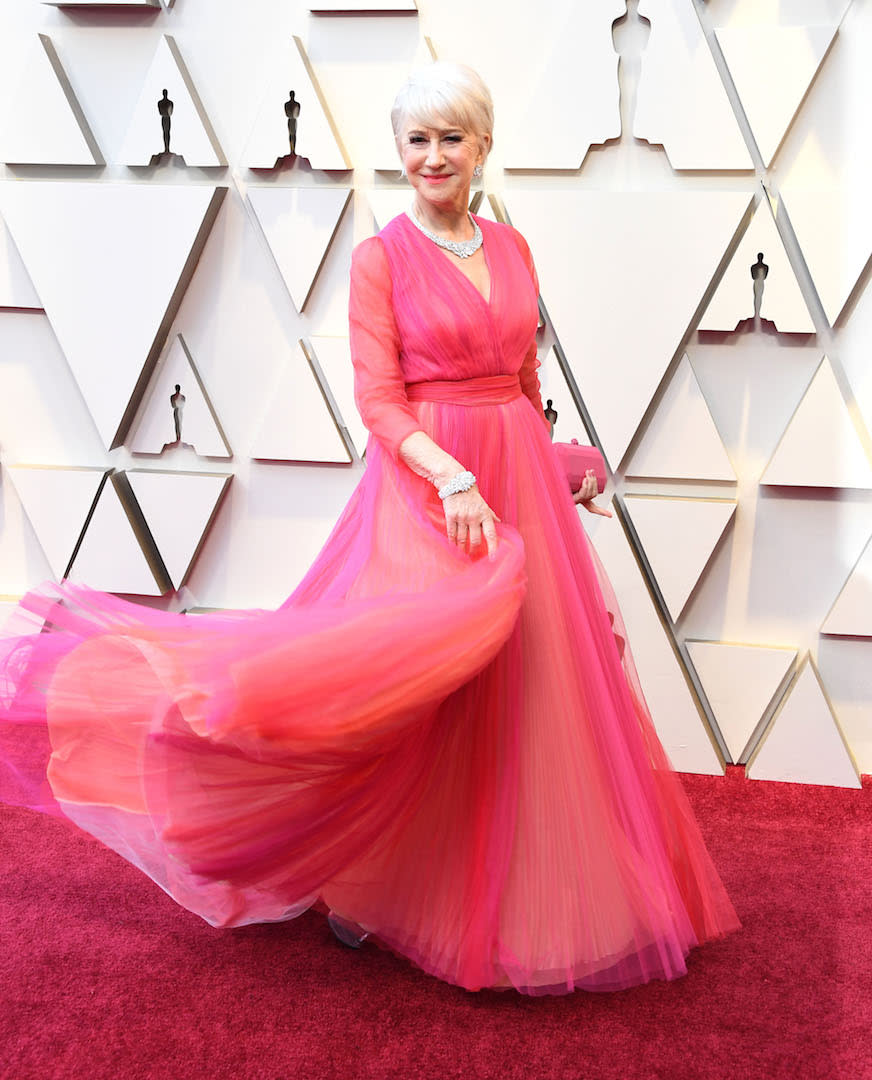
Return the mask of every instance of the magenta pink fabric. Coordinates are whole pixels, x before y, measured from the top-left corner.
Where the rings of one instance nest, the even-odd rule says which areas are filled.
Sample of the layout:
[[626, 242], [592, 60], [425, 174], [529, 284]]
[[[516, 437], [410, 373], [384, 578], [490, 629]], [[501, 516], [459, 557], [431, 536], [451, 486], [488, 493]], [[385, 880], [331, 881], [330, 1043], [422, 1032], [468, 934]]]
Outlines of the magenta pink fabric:
[[[63, 582], [27, 595], [18, 615], [43, 633], [8, 637], [0, 646], [0, 794], [4, 800], [60, 813], [139, 866], [182, 904], [217, 926], [291, 918], [319, 900], [438, 977], [468, 988], [511, 987], [533, 994], [620, 987], [683, 974], [688, 949], [739, 925], [650, 720], [612, 590], [589, 544], [549, 439], [535, 374], [536, 284], [527, 247], [513, 229], [481, 220], [492, 291], [485, 299], [457, 267], [401, 216], [354, 252], [350, 323], [358, 403], [371, 432], [365, 474], [321, 553], [296, 591], [278, 611], [238, 611], [192, 617], [162, 613]], [[422, 429], [477, 475], [484, 496], [502, 519], [496, 556], [471, 557], [449, 544], [436, 491], [396, 459], [400, 442]]]

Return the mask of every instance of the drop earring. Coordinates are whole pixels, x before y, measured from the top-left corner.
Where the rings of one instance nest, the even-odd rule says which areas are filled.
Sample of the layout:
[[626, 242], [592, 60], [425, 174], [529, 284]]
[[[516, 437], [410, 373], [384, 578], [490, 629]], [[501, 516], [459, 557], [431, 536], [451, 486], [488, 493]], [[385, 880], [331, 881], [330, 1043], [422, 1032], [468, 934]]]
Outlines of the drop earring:
[[477, 179], [481, 177], [483, 172], [481, 164], [476, 164], [473, 171], [473, 176]]

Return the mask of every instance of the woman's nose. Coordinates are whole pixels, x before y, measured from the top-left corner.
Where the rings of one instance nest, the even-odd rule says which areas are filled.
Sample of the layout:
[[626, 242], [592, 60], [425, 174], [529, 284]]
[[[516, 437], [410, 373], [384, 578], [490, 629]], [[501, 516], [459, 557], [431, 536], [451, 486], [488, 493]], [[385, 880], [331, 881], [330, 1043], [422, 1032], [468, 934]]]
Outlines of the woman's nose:
[[440, 138], [435, 138], [430, 140], [428, 149], [427, 160], [428, 166], [433, 167], [442, 163], [443, 157]]

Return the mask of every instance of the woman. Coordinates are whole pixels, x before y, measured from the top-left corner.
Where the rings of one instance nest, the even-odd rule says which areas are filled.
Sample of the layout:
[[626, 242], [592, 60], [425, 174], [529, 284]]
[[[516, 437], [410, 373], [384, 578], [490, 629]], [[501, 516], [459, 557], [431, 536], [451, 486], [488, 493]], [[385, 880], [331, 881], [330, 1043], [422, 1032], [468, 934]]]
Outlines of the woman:
[[[53, 631], [7, 643], [4, 798], [60, 813], [140, 866], [184, 905], [218, 926], [290, 918], [317, 901], [328, 905], [336, 934], [353, 945], [369, 934], [440, 977], [470, 989], [514, 986], [527, 994], [616, 988], [684, 973], [687, 950], [738, 925], [645, 707], [611, 589], [584, 534], [548, 437], [536, 376], [537, 285], [529, 250], [517, 231], [467, 215], [470, 185], [492, 145], [492, 110], [487, 90], [471, 70], [438, 63], [407, 82], [392, 112], [397, 145], [414, 193], [413, 206], [353, 253], [350, 323], [358, 405], [370, 432], [366, 473], [313, 567], [287, 603], [276, 612], [234, 612], [189, 619], [147, 610], [67, 584], [30, 594], [23, 604]], [[594, 512], [595, 481], [589, 477], [578, 496]]]

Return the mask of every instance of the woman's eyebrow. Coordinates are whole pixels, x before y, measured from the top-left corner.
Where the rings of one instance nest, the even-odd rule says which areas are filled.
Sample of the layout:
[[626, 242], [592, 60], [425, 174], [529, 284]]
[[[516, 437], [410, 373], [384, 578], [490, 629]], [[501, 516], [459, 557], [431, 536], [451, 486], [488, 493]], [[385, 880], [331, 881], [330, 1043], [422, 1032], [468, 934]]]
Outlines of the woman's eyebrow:
[[430, 132], [434, 132], [440, 134], [463, 134], [463, 129], [459, 127], [448, 127], [446, 128], [412, 128], [407, 131], [407, 135], [418, 134], [427, 134]]

